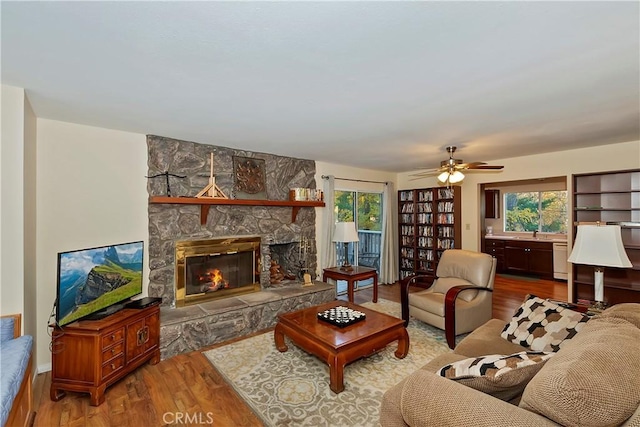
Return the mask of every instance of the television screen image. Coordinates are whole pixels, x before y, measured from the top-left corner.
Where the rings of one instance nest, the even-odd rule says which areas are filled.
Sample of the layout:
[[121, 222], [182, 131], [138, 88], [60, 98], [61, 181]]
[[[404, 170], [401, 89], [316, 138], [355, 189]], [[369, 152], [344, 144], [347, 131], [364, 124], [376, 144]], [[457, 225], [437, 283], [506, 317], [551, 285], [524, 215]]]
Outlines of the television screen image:
[[142, 292], [143, 260], [143, 242], [140, 241], [58, 253], [58, 260], [56, 321], [59, 326], [65, 325], [76, 320], [92, 315], [99, 317], [110, 314], [121, 307], [116, 305]]

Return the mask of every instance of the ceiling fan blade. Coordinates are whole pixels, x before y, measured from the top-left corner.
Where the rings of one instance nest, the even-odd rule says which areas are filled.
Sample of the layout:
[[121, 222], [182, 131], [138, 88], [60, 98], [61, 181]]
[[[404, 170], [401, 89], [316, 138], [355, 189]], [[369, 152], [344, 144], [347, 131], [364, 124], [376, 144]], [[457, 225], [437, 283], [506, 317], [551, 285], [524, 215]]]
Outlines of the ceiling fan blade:
[[499, 170], [504, 168], [504, 166], [492, 165], [477, 165], [479, 166], [470, 167], [467, 169], [484, 170]]
[[418, 176], [416, 177], [427, 176], [437, 174], [443, 172], [439, 169], [431, 169], [433, 170], [429, 170], [416, 173], [412, 174], [409, 175], [411, 176]]
[[485, 165], [487, 163], [481, 162], [472, 162], [468, 163], [463, 163], [455, 165], [456, 168], [459, 169], [465, 169], [474, 168], [477, 166], [481, 165]]

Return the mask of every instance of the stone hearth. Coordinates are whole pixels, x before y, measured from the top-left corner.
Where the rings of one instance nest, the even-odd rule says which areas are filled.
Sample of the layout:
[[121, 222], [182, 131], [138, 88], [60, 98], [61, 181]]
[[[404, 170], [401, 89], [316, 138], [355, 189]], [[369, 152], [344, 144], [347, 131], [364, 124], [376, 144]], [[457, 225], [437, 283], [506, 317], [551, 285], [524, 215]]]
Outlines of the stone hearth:
[[313, 286], [306, 287], [294, 286], [275, 288], [260, 292], [222, 299], [177, 309], [161, 306], [161, 321], [160, 336], [161, 358], [165, 359], [184, 352], [200, 350], [204, 347], [233, 338], [244, 336], [275, 326], [278, 314], [284, 313], [335, 300], [335, 287], [321, 282], [315, 282]]

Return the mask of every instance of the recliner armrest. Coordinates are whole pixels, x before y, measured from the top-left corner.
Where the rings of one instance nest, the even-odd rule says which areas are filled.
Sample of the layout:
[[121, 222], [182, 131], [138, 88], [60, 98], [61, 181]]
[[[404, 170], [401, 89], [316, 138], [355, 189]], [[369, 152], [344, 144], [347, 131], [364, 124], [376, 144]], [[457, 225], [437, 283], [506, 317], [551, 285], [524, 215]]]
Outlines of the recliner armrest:
[[459, 286], [454, 286], [448, 290], [445, 296], [444, 308], [445, 316], [445, 334], [449, 348], [454, 349], [455, 347], [455, 303], [457, 298], [460, 293], [466, 290], [486, 291], [491, 292], [493, 290], [488, 288], [470, 285], [463, 285]]

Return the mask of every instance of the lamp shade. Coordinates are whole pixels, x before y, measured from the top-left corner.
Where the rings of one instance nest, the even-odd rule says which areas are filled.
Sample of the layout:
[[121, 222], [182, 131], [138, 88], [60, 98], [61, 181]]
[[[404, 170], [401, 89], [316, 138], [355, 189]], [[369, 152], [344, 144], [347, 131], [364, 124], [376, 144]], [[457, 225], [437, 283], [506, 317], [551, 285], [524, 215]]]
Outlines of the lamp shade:
[[607, 267], [633, 267], [625, 251], [622, 241], [620, 225], [578, 225], [577, 234], [573, 249], [568, 259], [570, 263]]
[[339, 222], [335, 224], [335, 228], [333, 240], [335, 242], [355, 242], [359, 241], [358, 234], [354, 222]]

